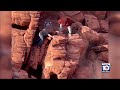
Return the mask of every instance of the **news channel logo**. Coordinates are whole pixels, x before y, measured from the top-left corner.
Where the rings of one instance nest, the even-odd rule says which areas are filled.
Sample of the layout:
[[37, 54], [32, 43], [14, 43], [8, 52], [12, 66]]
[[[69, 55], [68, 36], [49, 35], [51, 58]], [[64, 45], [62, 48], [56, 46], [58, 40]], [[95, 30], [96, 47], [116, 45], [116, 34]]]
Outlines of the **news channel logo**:
[[111, 63], [102, 63], [102, 72], [110, 72], [111, 65], [109, 64]]

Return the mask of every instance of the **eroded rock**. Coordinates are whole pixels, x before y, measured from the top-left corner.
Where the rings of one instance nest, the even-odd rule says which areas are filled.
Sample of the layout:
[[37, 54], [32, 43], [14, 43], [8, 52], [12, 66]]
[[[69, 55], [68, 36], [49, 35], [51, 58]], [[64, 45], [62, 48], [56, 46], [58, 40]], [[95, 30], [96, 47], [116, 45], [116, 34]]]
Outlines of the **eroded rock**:
[[97, 17], [96, 17], [93, 15], [88, 15], [86, 14], [84, 15], [85, 19], [85, 25], [98, 32], [100, 29], [100, 25], [98, 20]]
[[90, 28], [86, 26], [82, 26], [81, 32], [84, 38], [85, 38], [92, 44], [97, 45], [105, 42], [105, 38], [101, 35], [95, 31]]
[[103, 61], [108, 62], [108, 51], [105, 51], [98, 54], [98, 60], [102, 60]]
[[[101, 65], [100, 61], [103, 62], [108, 62], [108, 34], [110, 27], [109, 29], [108, 21], [104, 20], [106, 19], [106, 11], [62, 11], [61, 10], [62, 14], [60, 17], [66, 16], [73, 20], [75, 23], [72, 24], [73, 35], [70, 37], [62, 35], [55, 35], [50, 44], [46, 42], [45, 41], [41, 47], [34, 46], [32, 47], [28, 61], [28, 66], [32, 67], [33, 69], [37, 69], [37, 65], [41, 65], [43, 70], [42, 73], [42, 79], [69, 79], [73, 78], [78, 79], [82, 79], [101, 78], [101, 74], [102, 73], [98, 73], [99, 70], [101, 72]], [[26, 50], [26, 45], [24, 44], [23, 38], [19, 37], [24, 35], [24, 31], [17, 32], [13, 30], [14, 37], [13, 45], [15, 45], [15, 48], [11, 48], [15, 51], [12, 54], [12, 58], [17, 59], [17, 57], [21, 57], [20, 58], [24, 57], [23, 54], [18, 54], [20, 53], [24, 53]], [[54, 22], [55, 28], [57, 31], [59, 26], [57, 22], [57, 17], [55, 17], [59, 15], [54, 15], [52, 11], [48, 12], [47, 11], [43, 11], [42, 13], [41, 11], [41, 17], [39, 26], [40, 30], [42, 30], [44, 21], [47, 17], [52, 16], [49, 18], [54, 18], [56, 19], [51, 21]], [[114, 25], [113, 25], [111, 29], [117, 29], [117, 34], [119, 31], [119, 23]], [[20, 25], [26, 24], [27, 25], [30, 21], [22, 23], [16, 21], [18, 20], [11, 20], [16, 23], [20, 23]], [[19, 17], [21, 16], [17, 15], [19, 16], [14, 15], [12, 16]], [[21, 19], [21, 22], [24, 17], [24, 14]], [[99, 67], [96, 63], [96, 62], [100, 64]], [[24, 48], [20, 49], [21, 45]], [[29, 32], [29, 33], [33, 34], [33, 32]], [[30, 36], [26, 38], [31, 38], [31, 36]], [[23, 42], [23, 43], [19, 43], [19, 41]], [[29, 29], [28, 31], [27, 29], [27, 34], [28, 34]], [[27, 43], [32, 42], [31, 40]], [[22, 52], [17, 52], [17, 51], [21, 51]], [[75, 33], [79, 33], [79, 35], [77, 34]], [[68, 30], [63, 30], [66, 31]]]
[[106, 11], [91, 11], [93, 12], [93, 16], [94, 15], [100, 20], [102, 20], [106, 18], [105, 15], [106, 17]]
[[82, 21], [84, 19], [84, 15], [83, 15], [82, 11], [63, 11], [62, 13], [66, 16], [73, 20], [74, 21]]
[[108, 33], [109, 30], [109, 26], [108, 21], [104, 20], [100, 20], [99, 23], [100, 21], [100, 29], [101, 27], [100, 32], [103, 32]]
[[43, 74], [43, 78], [48, 79], [50, 79], [50, 73], [52, 72], [57, 75], [57, 78], [60, 79], [65, 79], [70, 78], [70, 77], [73, 73], [77, 67], [80, 62], [80, 59], [84, 57], [83, 56], [85, 52], [88, 45], [87, 41], [85, 41], [77, 34], [75, 34], [70, 37], [71, 38], [67, 38], [64, 36], [55, 36], [51, 42], [49, 46], [48, 50], [44, 63]]
[[92, 50], [88, 52], [87, 59], [92, 61], [95, 60], [96, 60], [97, 56], [97, 54]]
[[107, 45], [102, 45], [90, 48], [96, 52], [108, 51], [108, 45], [106, 44]]
[[99, 33], [100, 37], [101, 35], [101, 40], [102, 40], [104, 41], [100, 44], [108, 44], [109, 38], [109, 33]]

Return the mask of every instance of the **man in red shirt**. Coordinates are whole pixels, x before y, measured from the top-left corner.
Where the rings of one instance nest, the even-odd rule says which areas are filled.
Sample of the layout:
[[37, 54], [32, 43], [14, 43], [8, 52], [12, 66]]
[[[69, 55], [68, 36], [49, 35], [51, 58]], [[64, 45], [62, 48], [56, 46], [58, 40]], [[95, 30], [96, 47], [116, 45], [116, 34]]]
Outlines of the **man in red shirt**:
[[62, 32], [63, 31], [63, 27], [67, 27], [69, 36], [71, 36], [72, 32], [72, 28], [71, 27], [72, 23], [73, 23], [75, 22], [70, 19], [65, 17], [63, 17], [59, 19], [58, 22], [60, 25], [59, 31]]

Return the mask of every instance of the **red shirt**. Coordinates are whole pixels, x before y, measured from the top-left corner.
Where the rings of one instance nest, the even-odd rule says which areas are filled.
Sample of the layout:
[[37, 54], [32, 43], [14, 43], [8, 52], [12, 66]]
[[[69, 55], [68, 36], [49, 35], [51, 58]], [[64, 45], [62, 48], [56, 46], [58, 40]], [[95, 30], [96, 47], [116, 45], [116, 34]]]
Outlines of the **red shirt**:
[[63, 24], [61, 25], [67, 27], [73, 25], [71, 24], [75, 22], [68, 18], [62, 18], [58, 20], [58, 23], [61, 24]]

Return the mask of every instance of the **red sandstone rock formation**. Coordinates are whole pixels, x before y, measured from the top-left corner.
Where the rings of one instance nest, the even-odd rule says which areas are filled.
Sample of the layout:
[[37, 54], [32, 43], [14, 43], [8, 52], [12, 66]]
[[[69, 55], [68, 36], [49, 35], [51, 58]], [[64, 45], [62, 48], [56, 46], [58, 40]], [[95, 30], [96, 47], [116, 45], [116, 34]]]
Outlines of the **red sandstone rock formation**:
[[66, 79], [70, 78], [73, 73], [74, 73], [81, 60], [82, 59], [84, 54], [86, 50], [88, 45], [87, 41], [83, 40], [78, 34], [75, 34], [69, 38], [64, 36], [54, 36], [54, 37], [49, 46], [46, 56], [44, 63], [43, 74], [43, 78], [48, 79], [50, 78], [50, 74], [52, 71], [55, 75], [56, 74], [58, 79]]
[[[24, 63], [27, 65], [27, 69], [32, 68], [36, 70], [38, 65], [41, 65], [43, 70], [42, 73], [42, 78], [46, 79], [50, 79], [52, 75], [56, 75], [56, 78], [61, 79], [69, 79], [73, 78], [78, 79], [83, 78], [87, 79], [88, 78], [103, 78], [101, 73], [97, 73], [102, 71], [101, 70], [101, 63], [104, 62], [108, 62], [108, 37], [109, 27], [106, 15], [110, 13], [103, 11], [61, 11], [60, 13], [51, 11], [43, 11], [40, 18], [40, 22], [41, 21], [39, 25], [40, 30], [42, 30], [44, 21], [47, 17], [52, 16], [49, 18], [51, 18], [55, 26], [56, 31], [57, 30], [59, 25], [58, 25], [56, 16], [66, 16], [76, 22], [72, 24], [73, 33], [75, 33], [70, 37], [62, 35], [55, 35], [51, 42], [47, 39], [41, 47], [33, 46], [30, 51], [28, 60]], [[20, 43], [18, 41], [23, 39], [19, 38], [19, 33], [17, 33], [16, 32], [18, 43], [14, 43], [16, 44], [14, 45], [25, 46]], [[111, 29], [116, 29], [116, 32], [119, 32], [119, 24], [115, 24]], [[15, 52], [11, 54], [16, 53], [19, 48], [13, 48]], [[24, 52], [24, 49], [20, 51]], [[20, 74], [24, 76], [24, 73]], [[36, 78], [34, 77], [32, 76], [32, 78]], [[22, 56], [17, 56], [20, 57]]]
[[85, 15], [85, 25], [98, 32], [100, 29], [100, 25], [98, 20], [97, 17], [96, 17], [93, 15], [86, 15], [85, 13], [84, 17]]

